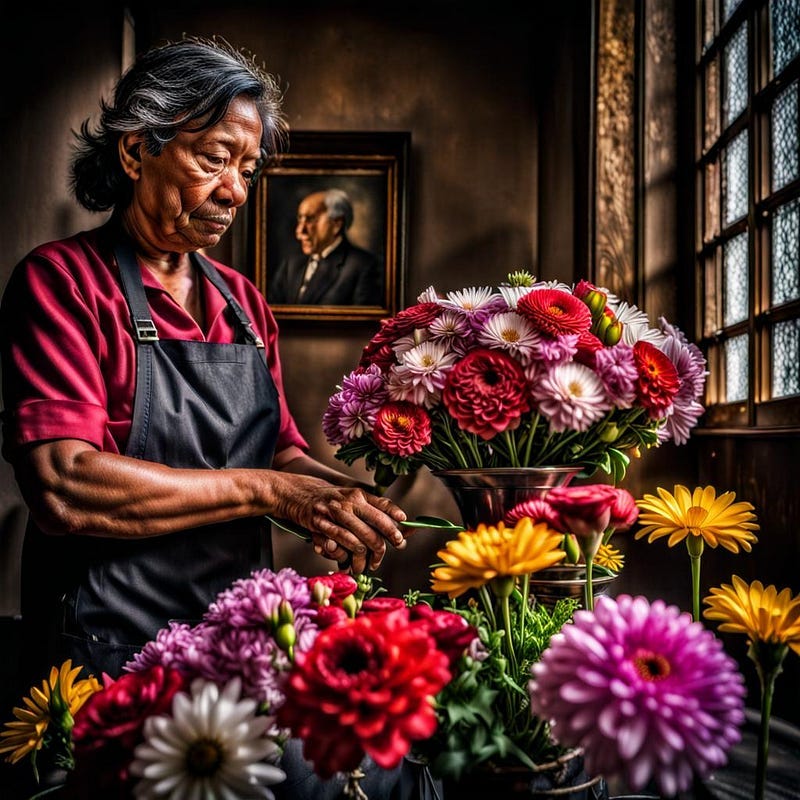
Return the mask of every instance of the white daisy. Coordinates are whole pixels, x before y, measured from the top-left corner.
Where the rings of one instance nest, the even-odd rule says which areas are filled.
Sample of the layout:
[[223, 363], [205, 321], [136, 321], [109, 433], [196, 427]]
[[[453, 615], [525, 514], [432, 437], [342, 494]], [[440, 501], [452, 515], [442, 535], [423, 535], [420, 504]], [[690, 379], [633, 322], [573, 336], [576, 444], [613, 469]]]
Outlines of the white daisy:
[[241, 680], [234, 677], [222, 690], [213, 682], [198, 678], [191, 683], [190, 694], [178, 692], [173, 699], [172, 716], [160, 715], [147, 718], [144, 728], [144, 742], [135, 748], [135, 759], [130, 767], [131, 774], [141, 778], [134, 789], [134, 797], [146, 800], [186, 800], [190, 798], [215, 798], [222, 800], [273, 800], [274, 796], [268, 786], [285, 780], [286, 775], [276, 764], [280, 757], [280, 747], [266, 735], [274, 722], [272, 717], [256, 714], [257, 702], [249, 698], [241, 699]]
[[450, 308], [460, 309], [469, 312], [474, 312], [489, 303], [495, 295], [492, 287], [486, 286], [482, 287], [472, 287], [461, 290], [448, 292], [445, 298], [438, 301], [441, 305]]
[[648, 316], [636, 306], [625, 301], [620, 302], [618, 306], [613, 304], [609, 297], [608, 306], [623, 325], [622, 342], [632, 346], [638, 341], [647, 341], [656, 346], [660, 346], [665, 337], [660, 331], [650, 326]]
[[510, 311], [496, 314], [488, 319], [478, 334], [478, 339], [480, 343], [492, 348], [505, 350], [512, 355], [518, 355], [526, 363], [539, 340], [539, 335], [534, 329], [530, 322], [515, 312]]
[[437, 302], [439, 299], [438, 293], [433, 285], [426, 288], [423, 292], [418, 295], [417, 299], [417, 303]]
[[510, 309], [516, 309], [518, 300], [523, 296], [532, 290], [532, 287], [524, 286], [514, 286], [502, 285], [498, 287], [498, 291], [502, 297], [503, 297]]

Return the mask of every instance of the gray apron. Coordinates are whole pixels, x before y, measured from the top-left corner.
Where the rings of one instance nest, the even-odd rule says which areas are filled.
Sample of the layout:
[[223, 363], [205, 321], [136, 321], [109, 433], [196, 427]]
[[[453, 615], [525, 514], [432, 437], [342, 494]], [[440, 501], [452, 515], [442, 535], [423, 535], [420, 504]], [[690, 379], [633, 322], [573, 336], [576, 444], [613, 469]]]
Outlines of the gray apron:
[[[35, 657], [42, 675], [68, 657], [98, 676], [104, 671], [117, 678], [123, 665], [170, 620], [197, 622], [217, 593], [253, 569], [272, 566], [269, 526], [263, 516], [210, 525], [160, 536], [126, 540], [84, 536], [48, 537], [31, 524], [26, 534], [23, 582], [23, 625], [28, 633], [24, 661]], [[197, 254], [191, 257], [204, 276], [225, 297], [238, 334], [233, 344], [160, 339], [149, 312], [140, 270], [128, 241], [115, 246], [124, 293], [129, 304], [136, 342], [137, 372], [132, 424], [126, 455], [179, 468], [268, 468], [271, 464], [280, 425], [278, 395], [265, 360], [264, 347], [246, 315], [213, 265]]]

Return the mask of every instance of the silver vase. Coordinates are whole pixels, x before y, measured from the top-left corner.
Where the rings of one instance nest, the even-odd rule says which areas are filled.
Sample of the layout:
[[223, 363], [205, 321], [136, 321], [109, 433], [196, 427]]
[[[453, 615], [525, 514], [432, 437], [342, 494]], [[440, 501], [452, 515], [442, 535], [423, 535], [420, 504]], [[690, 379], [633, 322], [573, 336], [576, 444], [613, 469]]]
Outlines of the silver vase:
[[462, 523], [470, 529], [480, 523], [495, 524], [503, 520], [506, 513], [523, 501], [543, 497], [552, 487], [568, 485], [581, 471], [580, 466], [556, 466], [550, 467], [453, 469], [432, 472], [449, 489], [462, 516]]

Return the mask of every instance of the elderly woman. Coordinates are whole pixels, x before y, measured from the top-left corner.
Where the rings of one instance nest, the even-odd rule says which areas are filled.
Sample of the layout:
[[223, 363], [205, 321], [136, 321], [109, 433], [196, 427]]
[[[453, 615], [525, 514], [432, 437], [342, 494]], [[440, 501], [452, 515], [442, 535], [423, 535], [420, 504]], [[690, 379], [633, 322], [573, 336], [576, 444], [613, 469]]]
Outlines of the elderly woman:
[[249, 57], [221, 42], [187, 38], [146, 52], [120, 79], [111, 102], [102, 102], [99, 125], [83, 124], [71, 168], [75, 197], [87, 210], [112, 212], [109, 220], [95, 229], [37, 247], [17, 265], [4, 294], [0, 337], [4, 383], [4, 455], [11, 463], [31, 515], [23, 550], [22, 603], [26, 668], [41, 674], [67, 657], [96, 674], [119, 675], [123, 664], [172, 619], [197, 620], [218, 591], [253, 569], [272, 565], [266, 514], [310, 530], [316, 551], [335, 561], [351, 561], [354, 574], [379, 565], [388, 545], [403, 548], [402, 511], [387, 499], [370, 494], [354, 480], [312, 459], [284, 399], [275, 320], [259, 290], [243, 274], [202, 254], [227, 232], [262, 164], [281, 147], [286, 134], [277, 84]]

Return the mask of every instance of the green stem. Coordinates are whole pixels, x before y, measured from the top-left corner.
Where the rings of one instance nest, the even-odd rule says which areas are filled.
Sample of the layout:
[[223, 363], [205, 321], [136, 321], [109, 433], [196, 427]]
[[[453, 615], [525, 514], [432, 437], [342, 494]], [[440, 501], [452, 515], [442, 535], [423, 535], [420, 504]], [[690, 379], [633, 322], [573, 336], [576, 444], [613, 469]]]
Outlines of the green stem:
[[505, 595], [502, 599], [502, 607], [503, 621], [505, 633], [507, 654], [511, 673], [516, 680], [518, 669], [517, 662], [512, 634], [509, 596]]
[[764, 800], [765, 792], [769, 745], [769, 734], [772, 702], [775, 680], [780, 667], [762, 678], [761, 696], [761, 714], [758, 744], [754, 800]]
[[586, 562], [586, 577], [584, 589], [584, 604], [586, 609], [593, 612], [593, 592], [592, 577], [593, 559], [588, 559]]
[[480, 587], [479, 592], [485, 612], [489, 620], [492, 629], [496, 629], [496, 618], [493, 606], [491, 594], [485, 583], [484, 585]]
[[701, 556], [690, 556], [691, 566], [692, 594], [692, 605], [693, 621], [700, 621], [700, 578]]
[[529, 595], [530, 574], [526, 573], [522, 579], [522, 592], [520, 612], [520, 627], [519, 640], [522, 647], [525, 640], [525, 631], [528, 607]]

